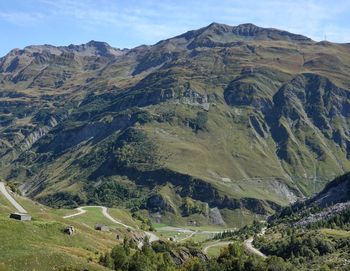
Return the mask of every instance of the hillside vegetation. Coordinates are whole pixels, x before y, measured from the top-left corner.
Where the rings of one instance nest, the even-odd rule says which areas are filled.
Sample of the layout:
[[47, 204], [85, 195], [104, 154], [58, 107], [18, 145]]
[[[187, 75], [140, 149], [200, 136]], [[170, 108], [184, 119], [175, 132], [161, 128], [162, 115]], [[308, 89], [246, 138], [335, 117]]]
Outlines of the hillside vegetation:
[[[26, 222], [18, 221], [9, 218], [9, 213], [13, 211], [13, 207], [0, 194], [0, 237], [1, 241], [0, 246], [0, 270], [6, 271], [12, 270], [81, 270], [82, 267], [91, 270], [107, 270], [98, 264], [100, 255], [107, 251], [118, 243], [112, 233], [104, 233], [98, 232], [82, 223], [68, 221], [62, 218], [56, 211], [26, 199], [15, 197], [30, 213], [34, 220]], [[69, 225], [75, 226], [75, 235], [70, 236], [63, 231]], [[61, 210], [63, 213], [69, 210]]]
[[229, 218], [239, 213], [246, 222], [257, 216], [263, 217], [298, 198], [317, 192], [333, 177], [350, 170], [350, 137], [349, 133], [350, 99], [350, 45], [316, 41], [281, 30], [263, 28], [250, 24], [231, 26], [214, 23], [209, 26], [161, 41], [154, 45], [121, 50], [113, 48], [106, 43], [93, 41], [86, 44], [56, 47], [47, 45], [15, 49], [0, 59], [0, 175], [31, 198], [54, 207], [75, 207], [79, 205], [96, 204], [125, 207], [136, 211], [145, 209], [156, 222], [175, 221], [182, 216], [181, 224], [192, 223], [235, 226], [240, 223]]

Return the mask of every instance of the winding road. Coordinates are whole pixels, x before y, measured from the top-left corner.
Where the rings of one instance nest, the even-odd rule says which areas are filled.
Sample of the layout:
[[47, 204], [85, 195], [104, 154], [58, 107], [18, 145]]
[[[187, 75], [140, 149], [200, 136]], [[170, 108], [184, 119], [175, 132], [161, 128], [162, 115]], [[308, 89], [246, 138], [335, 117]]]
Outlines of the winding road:
[[233, 241], [229, 241], [223, 242], [217, 241], [214, 243], [212, 243], [204, 247], [203, 252], [205, 254], [207, 254], [208, 249], [213, 248], [211, 247], [224, 246], [228, 246], [228, 245], [233, 243]]
[[[107, 207], [103, 206], [82, 206], [75, 209], [79, 212], [76, 213], [64, 216], [62, 217], [66, 219], [81, 215], [82, 215], [88, 211], [84, 210], [87, 208], [101, 208], [103, 216], [109, 220], [114, 223], [130, 229], [135, 230], [135, 228], [131, 226], [125, 224], [117, 220], [111, 216], [108, 212], [108, 211]], [[144, 234], [149, 238], [149, 242], [152, 242], [157, 241], [160, 239], [155, 234], [147, 231], [144, 231]]]
[[27, 211], [11, 196], [8, 192], [6, 188], [4, 183], [2, 182], [0, 182], [0, 191], [12, 205], [16, 208], [18, 212], [23, 213], [27, 213]]
[[183, 241], [188, 239], [192, 237], [193, 235], [197, 233], [197, 231], [192, 231], [189, 235], [185, 237], [178, 240], [178, 242], [183, 242]]
[[122, 226], [127, 228], [134, 229], [134, 228], [123, 223], [115, 219], [108, 213], [107, 208], [108, 207], [102, 206], [82, 206], [75, 209], [79, 212], [73, 214], [64, 216], [65, 219], [70, 218], [81, 215], [85, 213], [86, 213], [85, 207], [86, 208], [101, 208], [102, 210], [102, 214], [109, 220], [116, 224], [122, 225]]
[[[252, 253], [257, 255], [263, 258], [267, 258], [267, 256], [253, 246], [254, 237], [251, 237], [244, 241], [244, 247], [249, 251]], [[264, 235], [266, 231], [266, 227], [264, 227], [258, 235], [259, 236], [260, 236]]]
[[[69, 215], [63, 216], [64, 219], [68, 219], [74, 217], [85, 214], [87, 211], [84, 209], [89, 208], [101, 208], [103, 216], [109, 220], [114, 223], [130, 229], [135, 230], [135, 228], [131, 226], [125, 224], [117, 220], [110, 215], [106, 206], [82, 206], [75, 209], [79, 212]], [[15, 207], [18, 212], [23, 213], [28, 213], [8, 192], [4, 183], [0, 181], [0, 191], [11, 204]], [[244, 247], [251, 252], [266, 259], [267, 256], [260, 251], [253, 247], [252, 242], [254, 241], [254, 237], [251, 237], [244, 241]], [[206, 254], [209, 248], [219, 246], [224, 246], [233, 243], [232, 241], [222, 242], [218, 242], [220, 241], [207, 245], [202, 251]], [[152, 233], [144, 230], [144, 234], [149, 237], [149, 242], [159, 241], [159, 237]], [[191, 234], [178, 241], [183, 241], [193, 236], [197, 231], [190, 230], [178, 228], [178, 232], [187, 232]], [[261, 232], [258, 236], [264, 235], [267, 228], [263, 228]]]
[[87, 210], [82, 209], [85, 207], [79, 207], [75, 209], [79, 211], [78, 212], [73, 214], [64, 216], [63, 218], [65, 219], [81, 215], [87, 212], [85, 211]]
[[[243, 244], [246, 249], [247, 250], [252, 253], [257, 255], [263, 258], [267, 258], [267, 256], [253, 246], [254, 237], [251, 237], [246, 240], [245, 240]], [[226, 241], [224, 242], [216, 241], [204, 247], [203, 251], [206, 255], [209, 248], [220, 246], [226, 246], [233, 243], [233, 241]], [[264, 235], [266, 231], [266, 227], [264, 227], [258, 235], [259, 236], [260, 236]]]

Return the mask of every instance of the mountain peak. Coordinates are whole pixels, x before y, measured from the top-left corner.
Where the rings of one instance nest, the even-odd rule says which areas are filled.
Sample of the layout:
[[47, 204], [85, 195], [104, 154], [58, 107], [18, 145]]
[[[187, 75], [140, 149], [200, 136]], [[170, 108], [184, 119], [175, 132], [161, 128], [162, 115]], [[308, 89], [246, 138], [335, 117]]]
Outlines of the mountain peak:
[[291, 33], [287, 31], [282, 30], [273, 28], [265, 28], [257, 26], [251, 23], [244, 23], [246, 24], [241, 24], [237, 26], [233, 27], [233, 33], [240, 36], [249, 37], [256, 39], [280, 40], [295, 41], [312, 41], [311, 39], [305, 36], [298, 34]]
[[111, 47], [108, 43], [99, 41], [92, 40], [88, 42], [89, 43], [78, 45], [74, 45], [72, 44], [67, 47], [70, 50], [72, 50], [81, 54], [89, 54], [103, 56], [108, 57], [112, 56], [116, 56], [122, 54], [122, 50]]
[[90, 40], [92, 41], [87, 42], [86, 45], [88, 46], [92, 46], [97, 48], [98, 47], [111, 47], [108, 43], [100, 41]]
[[229, 25], [216, 22], [212, 22], [212, 23], [205, 27], [203, 28], [221, 28], [219, 27], [223, 28], [226, 27], [230, 27]]
[[188, 40], [195, 40], [195, 43], [201, 43], [201, 41], [206, 40], [206, 42], [209, 40], [213, 42], [225, 43], [242, 40], [283, 40], [291, 42], [298, 42], [313, 41], [309, 38], [301, 35], [291, 33], [286, 31], [273, 28], [265, 28], [257, 26], [251, 23], [245, 23], [234, 26], [213, 22], [207, 26], [199, 29], [187, 32], [184, 34], [177, 37], [181, 38], [185, 38]]
[[246, 23], [240, 24], [236, 26], [231, 26], [226, 24], [215, 22], [213, 22], [206, 27], [203, 27], [208, 29], [221, 28], [226, 29], [228, 28], [233, 29], [233, 28], [237, 29], [248, 28], [261, 28], [251, 23]]
[[252, 33], [258, 33], [256, 32], [261, 31], [265, 28], [259, 27], [251, 23], [243, 23], [245, 24], [240, 24], [236, 26], [233, 27], [233, 31], [237, 31], [238, 34], [240, 30], [242, 32], [248, 31]]

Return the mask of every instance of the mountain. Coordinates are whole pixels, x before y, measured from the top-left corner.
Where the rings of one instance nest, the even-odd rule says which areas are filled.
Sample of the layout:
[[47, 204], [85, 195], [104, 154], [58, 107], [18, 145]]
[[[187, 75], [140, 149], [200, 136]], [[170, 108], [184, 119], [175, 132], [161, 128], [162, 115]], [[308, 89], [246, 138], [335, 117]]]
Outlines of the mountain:
[[325, 188], [319, 193], [307, 202], [309, 203], [307, 204], [316, 204], [323, 207], [328, 206], [330, 206], [339, 203], [343, 203], [350, 202], [350, 173], [347, 173], [343, 175], [338, 177], [331, 182], [327, 184]]
[[308, 198], [303, 201], [298, 201], [281, 209], [273, 215], [269, 217], [269, 220], [276, 223], [288, 221], [298, 226], [307, 226], [319, 222], [325, 223], [327, 219], [335, 217], [338, 213], [347, 212], [350, 210], [350, 172], [337, 177], [331, 181], [318, 193], [313, 196]]
[[74, 206], [85, 204], [123, 205], [129, 208], [147, 210], [154, 220], [173, 223], [230, 224], [240, 223], [235, 217], [243, 217], [247, 221], [256, 215], [264, 216], [289, 203], [318, 191], [332, 178], [350, 170], [350, 91], [350, 45], [327, 42], [316, 42], [306, 37], [275, 29], [263, 28], [250, 24], [231, 26], [215, 23], [208, 26], [162, 41], [154, 45], [120, 50], [101, 42], [92, 41], [84, 45], [54, 46], [29, 46], [21, 50], [15, 49], [0, 59], [0, 155], [1, 177], [18, 185], [24, 194], [51, 206]]
[[290, 206], [285, 207], [269, 218], [269, 222], [266, 230], [263, 235], [258, 236], [254, 242], [254, 246], [269, 257], [281, 257], [285, 261], [292, 264], [298, 270], [348, 270], [349, 266], [349, 244], [350, 236], [349, 232], [350, 222], [350, 191], [349, 172], [330, 181], [323, 190], [312, 197], [302, 202], [298, 202]]

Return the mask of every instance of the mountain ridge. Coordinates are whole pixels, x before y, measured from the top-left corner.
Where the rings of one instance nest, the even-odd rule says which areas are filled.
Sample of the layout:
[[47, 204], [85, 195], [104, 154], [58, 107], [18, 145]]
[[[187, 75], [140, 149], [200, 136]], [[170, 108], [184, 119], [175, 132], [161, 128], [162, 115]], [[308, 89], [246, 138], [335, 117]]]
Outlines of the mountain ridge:
[[197, 37], [203, 33], [207, 36], [213, 34], [222, 35], [226, 33], [242, 37], [264, 39], [272, 39], [275, 37], [272, 35], [276, 35], [275, 39], [282, 39], [283, 37], [287, 37], [291, 40], [302, 41], [312, 41], [311, 39], [304, 36], [273, 28], [267, 28], [259, 27], [251, 23], [246, 23], [235, 26], [231, 26], [214, 22], [207, 26], [197, 30], [189, 31], [184, 34], [174, 37], [175, 38], [179, 38], [184, 37], [188, 39], [195, 37]]
[[[349, 98], [350, 49], [341, 44], [320, 44], [301, 36], [280, 30], [261, 28], [248, 24], [232, 27], [216, 23], [157, 43], [151, 46], [141, 46], [131, 49], [116, 49], [103, 42], [92, 41], [86, 44], [63, 47], [29, 47], [25, 50], [14, 51], [0, 60], [0, 141], [1, 173], [3, 178], [20, 186], [32, 197], [53, 206], [74, 206], [82, 204], [95, 203], [107, 205], [126, 204], [131, 208], [143, 208], [157, 214], [157, 204], [164, 207], [161, 220], [181, 216], [189, 220], [194, 216], [199, 220], [208, 221], [209, 209], [219, 206], [225, 221], [234, 212], [245, 210], [251, 215], [265, 215], [299, 197], [318, 191], [334, 176], [350, 170]], [[100, 194], [99, 190], [105, 191], [107, 196]]]
[[209, 35], [211, 31], [215, 32], [215, 30], [224, 30], [238, 36], [244, 36], [248, 35], [253, 36], [258, 33], [263, 32], [277, 33], [281, 37], [286, 36], [290, 36], [293, 40], [293, 36], [296, 40], [313, 41], [313, 40], [305, 36], [298, 34], [293, 34], [293, 33], [275, 28], [266, 28], [257, 26], [252, 23], [243, 23], [236, 26], [232, 26], [222, 23], [212, 22], [212, 23], [202, 28], [195, 30], [191, 30], [183, 34], [178, 35], [168, 39], [162, 40], [152, 45], [140, 45], [133, 48], [126, 48], [122, 49], [109, 45], [107, 42], [101, 41], [90, 40], [89, 42], [83, 43], [79, 45], [77, 44], [72, 44], [65, 46], [56, 46], [48, 44], [38, 45], [29, 45], [21, 49], [17, 48], [13, 49], [9, 52], [0, 58], [0, 59], [4, 57], [12, 52], [18, 52], [35, 47], [37, 48], [42, 47], [62, 48], [63, 49], [67, 48], [70, 49], [79, 49], [84, 47], [97, 46], [102, 46], [106, 48], [115, 50], [120, 51], [126, 51], [134, 49], [139, 47], [146, 46], [151, 46], [156, 45], [162, 42], [167, 40], [176, 38], [181, 37], [192, 36], [189, 34], [196, 33], [202, 34], [201, 33], [209, 30]]

